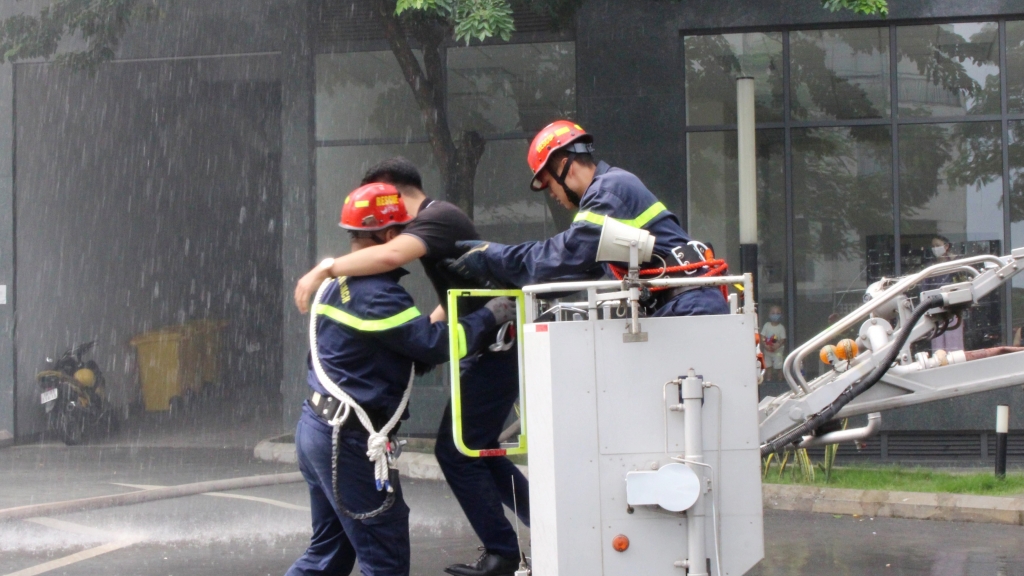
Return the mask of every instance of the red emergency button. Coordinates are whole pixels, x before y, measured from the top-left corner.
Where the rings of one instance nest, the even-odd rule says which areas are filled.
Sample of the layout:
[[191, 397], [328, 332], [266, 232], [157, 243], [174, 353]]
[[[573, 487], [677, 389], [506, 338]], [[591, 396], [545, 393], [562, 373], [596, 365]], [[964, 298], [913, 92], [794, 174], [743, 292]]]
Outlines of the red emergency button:
[[629, 539], [625, 535], [619, 534], [613, 538], [612, 542], [612, 546], [615, 551], [619, 552], [623, 552], [627, 550], [629, 546]]

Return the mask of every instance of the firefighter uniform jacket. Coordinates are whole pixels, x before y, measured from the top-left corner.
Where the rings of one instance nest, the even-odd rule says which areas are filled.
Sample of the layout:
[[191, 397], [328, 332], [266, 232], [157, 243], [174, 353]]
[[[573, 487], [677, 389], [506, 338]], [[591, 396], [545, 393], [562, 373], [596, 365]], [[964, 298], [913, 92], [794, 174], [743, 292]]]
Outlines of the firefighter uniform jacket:
[[521, 286], [549, 282], [593, 279], [611, 275], [606, 266], [595, 262], [602, 228], [606, 217], [611, 217], [627, 225], [647, 230], [656, 237], [654, 252], [670, 266], [682, 264], [683, 250], [692, 251], [687, 245], [691, 240], [675, 217], [634, 174], [599, 162], [593, 181], [581, 199], [580, 208], [571, 226], [565, 231], [547, 240], [530, 242], [511, 246], [493, 245], [483, 253], [489, 271], [494, 278], [506, 284]]
[[[324, 292], [320, 304], [311, 312], [317, 315], [317, 346], [323, 368], [328, 377], [368, 412], [391, 416], [398, 407], [409, 380], [414, 361], [431, 366], [449, 361], [448, 325], [444, 322], [433, 323], [414, 306], [412, 298], [397, 281], [408, 272], [398, 269], [388, 273], [362, 277], [345, 277], [334, 280]], [[494, 317], [486, 307], [460, 318], [460, 355], [482, 346], [484, 334], [495, 327]], [[307, 358], [309, 386], [315, 391], [328, 396]]]

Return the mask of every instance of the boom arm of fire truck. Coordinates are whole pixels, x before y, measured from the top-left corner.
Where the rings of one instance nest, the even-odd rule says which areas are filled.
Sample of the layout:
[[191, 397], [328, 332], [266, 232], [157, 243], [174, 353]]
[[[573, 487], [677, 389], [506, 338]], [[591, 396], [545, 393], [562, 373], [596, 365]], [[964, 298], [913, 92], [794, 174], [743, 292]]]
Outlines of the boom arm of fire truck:
[[[790, 390], [777, 397], [766, 397], [759, 406], [761, 450], [764, 455], [797, 441], [803, 446], [861, 439], [874, 434], [880, 426], [880, 411], [1024, 384], [1024, 348], [1003, 347], [974, 351], [942, 351], [911, 353], [911, 345], [957, 327], [963, 311], [1009, 282], [1024, 266], [1024, 247], [1004, 256], [981, 255], [935, 264], [918, 273], [896, 279], [884, 279], [870, 286], [862, 306], [788, 354], [782, 369]], [[858, 353], [848, 360], [833, 359], [831, 370], [807, 382], [800, 369], [806, 358], [859, 326], [855, 342]], [[815, 436], [815, 431], [826, 421], [870, 413], [867, 427]], [[916, 306], [911, 293], [930, 278], [964, 274], [971, 279], [921, 291]]]

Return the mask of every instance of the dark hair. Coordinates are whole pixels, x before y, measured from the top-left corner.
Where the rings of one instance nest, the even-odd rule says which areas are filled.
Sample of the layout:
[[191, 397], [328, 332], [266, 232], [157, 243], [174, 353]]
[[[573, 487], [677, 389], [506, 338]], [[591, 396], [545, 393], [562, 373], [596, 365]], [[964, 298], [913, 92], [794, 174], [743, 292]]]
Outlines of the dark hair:
[[375, 238], [377, 234], [393, 228], [401, 232], [406, 227], [403, 225], [392, 225], [379, 230], [370, 231], [366, 230], [346, 230], [351, 239], [362, 239]]
[[952, 246], [952, 242], [946, 237], [942, 235], [936, 234], [933, 237], [933, 239], [937, 239], [941, 240], [945, 244]]
[[361, 184], [384, 183], [396, 186], [410, 186], [422, 190], [422, 181], [420, 173], [414, 164], [403, 157], [398, 156], [384, 160], [369, 168], [363, 178]]

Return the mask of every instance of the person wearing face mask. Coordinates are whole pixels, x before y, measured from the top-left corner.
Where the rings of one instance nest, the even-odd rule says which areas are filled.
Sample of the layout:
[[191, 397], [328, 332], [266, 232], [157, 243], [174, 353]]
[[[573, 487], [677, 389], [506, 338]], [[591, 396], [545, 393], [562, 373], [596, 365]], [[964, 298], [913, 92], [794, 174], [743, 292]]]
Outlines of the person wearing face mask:
[[[608, 217], [635, 228], [646, 230], [656, 238], [652, 268], [677, 268], [664, 275], [672, 277], [692, 277], [719, 273], [703, 263], [715, 259], [708, 245], [690, 238], [675, 215], [632, 173], [593, 159], [593, 137], [577, 124], [567, 120], [559, 120], [548, 125], [535, 136], [528, 150], [527, 162], [533, 174], [530, 187], [534, 191], [546, 190], [555, 201], [568, 210], [578, 210], [570, 227], [550, 239], [509, 246], [487, 241], [463, 241], [455, 245], [467, 252], [448, 266], [457, 275], [493, 286], [518, 287], [541, 283], [595, 279], [618, 275], [625, 264], [596, 263], [603, 224]], [[720, 288], [688, 286], [652, 292], [650, 300], [642, 302], [651, 317], [729, 314], [728, 304]]]
[[781, 381], [783, 364], [785, 359], [786, 327], [781, 324], [782, 316], [782, 310], [780, 306], [774, 304], [769, 311], [769, 321], [764, 324], [761, 330], [760, 335], [763, 348], [765, 364], [765, 381]]
[[931, 246], [931, 250], [937, 261], [942, 262], [954, 259], [951, 253], [952, 245], [946, 237], [942, 236], [936, 236], [932, 239]]
[[[953, 328], [948, 329], [931, 340], [931, 348], [933, 352], [939, 350], [952, 351], [964, 349], [963, 322], [958, 320]], [[948, 238], [937, 234], [931, 241], [931, 251], [935, 258], [935, 263], [948, 262], [957, 259], [952, 249], [952, 244]], [[957, 281], [954, 274], [946, 274], [928, 279], [922, 283], [922, 290], [932, 290]]]

